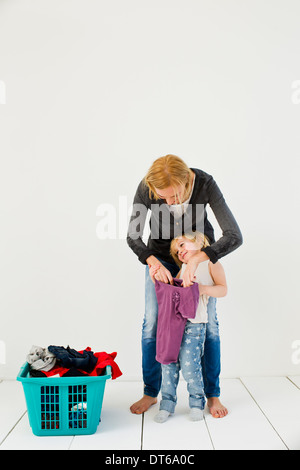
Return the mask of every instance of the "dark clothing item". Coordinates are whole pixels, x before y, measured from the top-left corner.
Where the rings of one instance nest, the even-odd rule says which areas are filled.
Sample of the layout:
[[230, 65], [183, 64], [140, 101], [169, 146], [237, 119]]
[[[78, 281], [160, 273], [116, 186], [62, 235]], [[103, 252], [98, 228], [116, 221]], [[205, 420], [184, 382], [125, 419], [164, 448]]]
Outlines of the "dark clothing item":
[[156, 360], [162, 364], [169, 364], [178, 361], [178, 357], [185, 327], [188, 318], [194, 319], [199, 301], [199, 289], [198, 282], [189, 287], [182, 287], [182, 280], [173, 278], [174, 285], [168, 284], [155, 280], [155, 287], [158, 304], [158, 318], [156, 344]]
[[[187, 211], [180, 219], [175, 219], [163, 200], [149, 199], [149, 189], [142, 179], [137, 189], [133, 203], [133, 209], [127, 235], [127, 243], [137, 256], [141, 263], [146, 264], [146, 260], [149, 256], [153, 255], [171, 263], [175, 263], [169, 252], [171, 240], [175, 237], [196, 230], [204, 232], [210, 241], [210, 245], [203, 250], [214, 264], [221, 258], [238, 248], [243, 243], [242, 235], [237, 223], [226, 202], [218, 186], [212, 176], [199, 169], [190, 168], [195, 174], [194, 187]], [[207, 218], [206, 207], [209, 204], [222, 230], [222, 236], [219, 240], [215, 241], [213, 228]], [[150, 235], [146, 246], [142, 239], [148, 209], [151, 211], [150, 226]]]
[[49, 346], [48, 349], [50, 352], [54, 354], [62, 367], [70, 369], [74, 368], [79, 369], [88, 373], [92, 372], [95, 367], [97, 363], [97, 359], [94, 355], [92, 351], [84, 350], [82, 353], [70, 348], [69, 347], [65, 348], [61, 346]]
[[[62, 377], [86, 377], [87, 374], [75, 368], [68, 369], [57, 367], [53, 370]], [[53, 375], [47, 375], [47, 373], [40, 371], [36, 371], [31, 369], [30, 372], [30, 376], [33, 377], [42, 377], [47, 378], [45, 377], [50, 377]]]

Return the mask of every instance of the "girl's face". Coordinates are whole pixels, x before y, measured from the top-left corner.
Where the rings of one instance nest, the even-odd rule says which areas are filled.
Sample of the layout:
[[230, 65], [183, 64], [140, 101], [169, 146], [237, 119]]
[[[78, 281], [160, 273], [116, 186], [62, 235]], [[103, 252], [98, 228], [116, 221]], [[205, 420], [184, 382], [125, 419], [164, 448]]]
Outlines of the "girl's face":
[[186, 264], [190, 258], [201, 250], [201, 243], [196, 241], [194, 242], [188, 239], [183, 236], [184, 237], [179, 237], [176, 244], [177, 254], [178, 258], [181, 262]]

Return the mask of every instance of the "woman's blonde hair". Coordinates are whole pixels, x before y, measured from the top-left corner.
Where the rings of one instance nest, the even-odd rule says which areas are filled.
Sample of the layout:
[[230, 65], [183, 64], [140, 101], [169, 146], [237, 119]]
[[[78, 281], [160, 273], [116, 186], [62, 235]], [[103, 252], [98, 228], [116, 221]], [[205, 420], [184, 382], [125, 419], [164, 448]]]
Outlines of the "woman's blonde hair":
[[175, 194], [181, 203], [186, 199], [186, 195], [189, 193], [192, 186], [192, 179], [193, 173], [183, 160], [177, 156], [171, 154], [159, 158], [154, 161], [144, 178], [144, 183], [149, 187], [149, 197], [150, 199], [154, 198], [156, 200], [160, 199], [155, 189], [165, 189], [169, 187], [177, 188], [179, 186], [183, 186], [185, 190], [182, 196], [182, 201], [178, 198], [178, 194]]
[[183, 237], [195, 243], [196, 242], [200, 242], [201, 244], [201, 249], [202, 249], [210, 245], [208, 238], [202, 233], [197, 231], [192, 232], [184, 234], [184, 235], [174, 238], [171, 242], [170, 249], [170, 253], [177, 265], [181, 267], [182, 263], [179, 259], [177, 255], [177, 251], [176, 244], [178, 240], [179, 239]]

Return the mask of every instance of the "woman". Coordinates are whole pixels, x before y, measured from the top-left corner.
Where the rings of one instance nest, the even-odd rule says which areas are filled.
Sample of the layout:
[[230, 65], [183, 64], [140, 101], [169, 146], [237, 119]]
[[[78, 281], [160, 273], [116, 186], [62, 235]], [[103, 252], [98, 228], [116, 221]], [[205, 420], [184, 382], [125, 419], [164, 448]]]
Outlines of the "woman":
[[[222, 194], [212, 176], [199, 169], [188, 167], [183, 160], [173, 154], [156, 159], [138, 186], [134, 199], [127, 237], [127, 243], [137, 256], [140, 262], [146, 265], [145, 292], [145, 313], [142, 332], [142, 362], [144, 386], [144, 397], [130, 407], [132, 413], [140, 414], [148, 410], [150, 406], [156, 403], [161, 384], [161, 365], [156, 360], [156, 333], [158, 309], [155, 288], [148, 271], [152, 265], [159, 264], [160, 268], [155, 276], [158, 281], [174, 283], [172, 279], [177, 275], [179, 269], [170, 254], [170, 244], [172, 239], [185, 232], [196, 231], [205, 233], [211, 244], [189, 260], [182, 278], [184, 287], [192, 285], [198, 264], [209, 259], [213, 264], [243, 244], [242, 235], [233, 215], [228, 207]], [[227, 413], [227, 409], [220, 401], [219, 377], [220, 373], [220, 340], [216, 309], [216, 298], [210, 297], [208, 305], [208, 320], [205, 344], [205, 350], [202, 365], [203, 369], [205, 393], [210, 413], [215, 417], [224, 417]], [[208, 203], [211, 207], [222, 231], [221, 239], [215, 241], [213, 228], [208, 220], [205, 207]], [[142, 237], [148, 210], [151, 210], [150, 225], [150, 234], [147, 245], [143, 242]]]

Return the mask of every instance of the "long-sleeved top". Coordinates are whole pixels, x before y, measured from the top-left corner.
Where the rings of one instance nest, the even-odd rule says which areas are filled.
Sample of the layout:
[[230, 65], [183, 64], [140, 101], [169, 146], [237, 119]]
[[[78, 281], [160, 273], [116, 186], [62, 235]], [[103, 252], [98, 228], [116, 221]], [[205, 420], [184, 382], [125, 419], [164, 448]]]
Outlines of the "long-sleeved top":
[[186, 288], [182, 287], [182, 280], [173, 278], [174, 285], [168, 284], [155, 280], [155, 288], [158, 304], [158, 318], [156, 344], [156, 360], [163, 364], [169, 364], [173, 362], [177, 362], [185, 326], [188, 318], [191, 319], [195, 318], [198, 307], [200, 297], [199, 292], [199, 287], [198, 283], [194, 283], [190, 286]]
[[[194, 185], [187, 209], [181, 218], [175, 218], [168, 206], [162, 199], [155, 200], [149, 197], [149, 189], [143, 180], [139, 183], [133, 202], [133, 208], [127, 234], [127, 242], [129, 246], [138, 257], [141, 263], [146, 264], [146, 259], [152, 255], [174, 264], [174, 261], [170, 254], [170, 243], [173, 238], [195, 230], [205, 233], [211, 244], [203, 250], [213, 263], [238, 248], [243, 242], [241, 231], [218, 186], [212, 176], [199, 169], [191, 168], [195, 175]], [[222, 231], [222, 236], [215, 242], [213, 227], [207, 218], [206, 205], [210, 206]], [[146, 245], [142, 239], [148, 210], [151, 211], [150, 222], [150, 234]]]

